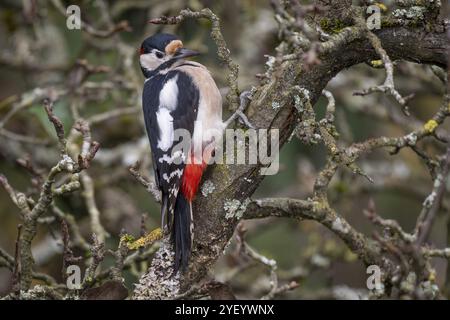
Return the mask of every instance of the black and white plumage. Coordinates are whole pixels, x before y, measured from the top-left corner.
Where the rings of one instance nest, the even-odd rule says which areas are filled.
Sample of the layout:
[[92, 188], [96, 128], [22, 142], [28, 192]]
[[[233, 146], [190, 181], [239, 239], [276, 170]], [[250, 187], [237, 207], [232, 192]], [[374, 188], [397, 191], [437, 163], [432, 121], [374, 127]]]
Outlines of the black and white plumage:
[[[198, 90], [187, 77], [187, 75], [178, 71], [171, 71], [164, 75], [157, 74], [144, 84], [143, 99], [144, 113], [145, 123], [151, 146], [153, 164], [156, 182], [163, 195], [162, 199], [164, 208], [168, 205], [171, 209], [169, 215], [173, 210], [185, 164], [184, 161], [175, 161], [177, 157], [184, 158], [188, 156], [184, 154], [173, 154], [172, 149], [174, 142], [174, 138], [173, 134], [176, 129], [187, 129], [192, 136], [194, 129], [194, 123], [197, 116], [199, 94]], [[161, 94], [153, 94], [158, 91]]]
[[[185, 270], [190, 256], [193, 234], [192, 201], [197, 191], [207, 161], [214, 147], [215, 140], [221, 137], [224, 127], [222, 120], [222, 102], [220, 93], [207, 68], [198, 63], [183, 59], [197, 54], [193, 51], [183, 48], [182, 42], [175, 35], [165, 34], [157, 34], [144, 40], [140, 50], [140, 63], [143, 73], [146, 78], [143, 91], [143, 110], [146, 128], [150, 142], [156, 183], [162, 194], [162, 203], [161, 207], [162, 223], [171, 233], [174, 244], [175, 254], [175, 272], [180, 268]], [[179, 141], [174, 141], [174, 134], [177, 129], [185, 129], [190, 133], [192, 147], [186, 152], [172, 150]], [[193, 144], [200, 145], [205, 150], [210, 151], [199, 154], [193, 152]]]

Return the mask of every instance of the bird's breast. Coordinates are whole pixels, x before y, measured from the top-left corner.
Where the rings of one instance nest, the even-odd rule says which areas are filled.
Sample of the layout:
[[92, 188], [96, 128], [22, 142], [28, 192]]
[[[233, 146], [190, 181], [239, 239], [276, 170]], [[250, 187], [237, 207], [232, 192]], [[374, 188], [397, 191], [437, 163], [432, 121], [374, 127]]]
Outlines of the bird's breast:
[[223, 131], [222, 110], [222, 98], [219, 90], [209, 71], [201, 64], [193, 62], [188, 62], [190, 63], [182, 65], [176, 69], [184, 72], [189, 75], [199, 91], [199, 102], [196, 123], [194, 129], [194, 141], [198, 141], [200, 138], [204, 142], [208, 142], [217, 137], [222, 135]]

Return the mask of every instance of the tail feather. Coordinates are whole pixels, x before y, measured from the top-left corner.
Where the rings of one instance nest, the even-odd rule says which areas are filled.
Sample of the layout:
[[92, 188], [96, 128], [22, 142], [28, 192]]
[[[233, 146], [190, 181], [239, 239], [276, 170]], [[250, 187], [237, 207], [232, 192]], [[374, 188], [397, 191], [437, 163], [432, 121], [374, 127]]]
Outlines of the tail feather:
[[172, 232], [172, 240], [174, 244], [175, 254], [175, 264], [174, 268], [175, 274], [180, 268], [183, 272], [187, 269], [192, 245], [192, 220], [191, 215], [192, 211], [191, 202], [189, 202], [181, 192], [179, 192], [176, 201], [174, 213], [174, 224]]
[[[175, 254], [175, 273], [181, 268], [182, 272], [187, 269], [193, 241], [193, 237], [194, 227], [193, 223], [192, 202], [197, 192], [203, 172], [205, 169], [207, 164], [204, 160], [200, 165], [193, 162], [185, 166], [180, 191], [177, 195], [174, 208], [172, 238], [174, 244]], [[169, 207], [169, 212], [171, 211]]]
[[170, 228], [170, 224], [168, 222], [168, 214], [169, 216], [168, 207], [168, 197], [163, 191], [162, 195], [161, 212], [161, 229], [164, 231], [166, 227], [166, 226]]

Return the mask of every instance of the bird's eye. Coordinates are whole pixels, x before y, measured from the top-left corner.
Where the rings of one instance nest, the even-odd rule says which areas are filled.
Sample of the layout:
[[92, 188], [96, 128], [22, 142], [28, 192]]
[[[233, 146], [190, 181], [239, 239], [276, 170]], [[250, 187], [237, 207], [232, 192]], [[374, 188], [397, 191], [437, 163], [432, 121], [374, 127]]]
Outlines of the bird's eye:
[[163, 58], [163, 54], [162, 53], [157, 51], [156, 53], [155, 53], [157, 58], [159, 59]]

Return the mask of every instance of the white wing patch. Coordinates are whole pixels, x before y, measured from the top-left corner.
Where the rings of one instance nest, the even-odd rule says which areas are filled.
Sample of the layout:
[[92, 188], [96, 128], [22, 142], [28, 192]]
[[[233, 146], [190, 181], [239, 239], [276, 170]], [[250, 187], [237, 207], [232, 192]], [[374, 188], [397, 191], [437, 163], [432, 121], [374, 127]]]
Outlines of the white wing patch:
[[175, 176], [181, 177], [183, 173], [183, 170], [178, 169], [174, 170], [174, 171], [169, 174], [171, 175], [167, 175], [167, 173], [164, 173], [163, 175], [163, 179], [169, 183], [170, 183], [170, 180]]
[[164, 108], [160, 108], [156, 113], [159, 130], [159, 139], [157, 145], [158, 148], [164, 151], [166, 151], [172, 146], [174, 138], [173, 118], [170, 114], [170, 110]]
[[175, 110], [177, 106], [178, 94], [179, 90], [178, 89], [177, 81], [178, 79], [178, 75], [177, 75], [167, 81], [161, 91], [159, 97], [160, 108], [166, 108], [170, 110], [171, 111]]
[[175, 110], [177, 106], [178, 96], [178, 92], [179, 92], [177, 83], [178, 75], [177, 75], [167, 81], [163, 87], [160, 93], [159, 98], [159, 109], [156, 113], [160, 136], [158, 142], [157, 147], [162, 150], [166, 151], [173, 145], [174, 133], [173, 122], [173, 118], [170, 114], [170, 112]]
[[167, 154], [162, 154], [164, 155], [157, 160], [161, 163], [166, 162], [169, 164], [172, 164], [174, 161], [179, 159], [180, 160], [179, 163], [174, 163], [177, 164], [184, 162], [186, 158], [183, 152], [179, 150], [178, 150], [174, 152], [172, 156], [170, 156]]

